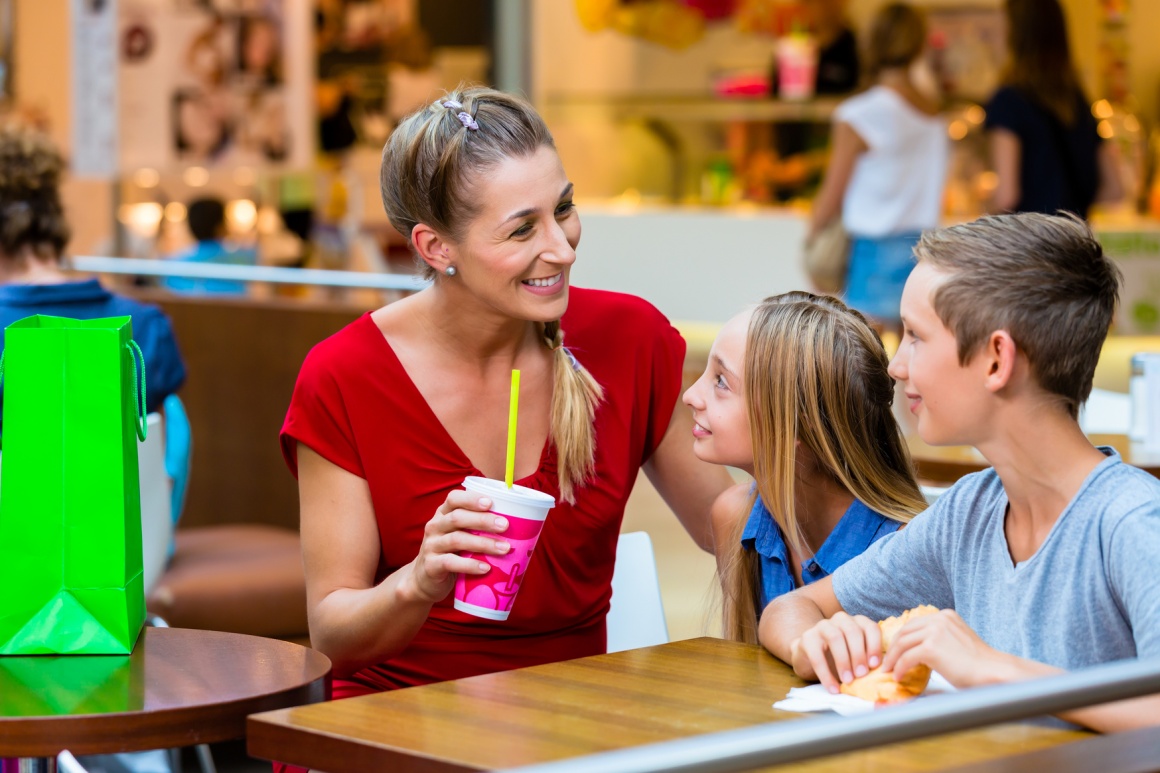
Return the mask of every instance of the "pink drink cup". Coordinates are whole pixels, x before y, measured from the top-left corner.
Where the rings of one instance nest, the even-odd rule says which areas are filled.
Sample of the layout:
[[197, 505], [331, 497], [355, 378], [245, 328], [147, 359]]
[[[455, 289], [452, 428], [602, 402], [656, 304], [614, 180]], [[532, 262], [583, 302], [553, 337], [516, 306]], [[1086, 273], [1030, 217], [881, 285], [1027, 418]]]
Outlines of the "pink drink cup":
[[486, 575], [457, 575], [454, 593], [454, 608], [471, 615], [497, 621], [507, 620], [515, 601], [549, 510], [555, 505], [555, 499], [551, 496], [516, 484], [509, 490], [504, 482], [473, 476], [465, 479], [463, 486], [466, 490], [486, 496], [492, 500], [491, 512], [506, 518], [509, 524], [508, 528], [502, 535], [471, 530], [476, 535], [501, 539], [511, 544], [511, 550], [504, 556], [466, 553], [460, 555], [487, 563], [492, 567]]

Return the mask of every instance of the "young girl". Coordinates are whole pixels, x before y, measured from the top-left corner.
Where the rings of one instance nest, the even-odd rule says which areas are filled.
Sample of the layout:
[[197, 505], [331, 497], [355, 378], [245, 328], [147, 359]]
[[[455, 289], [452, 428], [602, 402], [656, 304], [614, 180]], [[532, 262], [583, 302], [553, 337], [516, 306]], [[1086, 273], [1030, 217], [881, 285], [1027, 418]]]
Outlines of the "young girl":
[[826, 576], [877, 540], [894, 532], [925, 507], [901, 433], [891, 411], [894, 387], [883, 346], [862, 315], [833, 297], [792, 292], [769, 298], [725, 324], [712, 347], [706, 372], [683, 396], [694, 417], [694, 454], [704, 461], [736, 467], [752, 475], [755, 483], [736, 485], [719, 496], [712, 509], [715, 549], [723, 595], [725, 636], [755, 644], [760, 611], [776, 597]]

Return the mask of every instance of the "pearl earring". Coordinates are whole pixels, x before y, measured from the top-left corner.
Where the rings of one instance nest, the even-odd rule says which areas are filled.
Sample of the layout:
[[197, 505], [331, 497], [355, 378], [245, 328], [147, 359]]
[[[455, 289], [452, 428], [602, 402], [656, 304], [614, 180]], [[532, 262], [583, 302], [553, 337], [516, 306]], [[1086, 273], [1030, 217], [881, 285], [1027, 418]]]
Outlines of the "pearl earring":
[[453, 266], [448, 266], [444, 272], [447, 277], [454, 277], [457, 272], [456, 268]]

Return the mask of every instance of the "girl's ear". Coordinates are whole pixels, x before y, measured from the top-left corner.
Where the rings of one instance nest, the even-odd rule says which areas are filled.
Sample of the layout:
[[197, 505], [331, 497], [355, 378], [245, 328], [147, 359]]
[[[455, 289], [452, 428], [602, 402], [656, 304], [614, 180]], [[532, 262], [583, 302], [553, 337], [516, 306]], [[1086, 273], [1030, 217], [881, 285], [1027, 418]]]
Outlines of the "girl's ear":
[[419, 222], [412, 229], [411, 240], [417, 253], [422, 260], [438, 274], [443, 274], [448, 266], [453, 265], [454, 249], [450, 242], [429, 226]]

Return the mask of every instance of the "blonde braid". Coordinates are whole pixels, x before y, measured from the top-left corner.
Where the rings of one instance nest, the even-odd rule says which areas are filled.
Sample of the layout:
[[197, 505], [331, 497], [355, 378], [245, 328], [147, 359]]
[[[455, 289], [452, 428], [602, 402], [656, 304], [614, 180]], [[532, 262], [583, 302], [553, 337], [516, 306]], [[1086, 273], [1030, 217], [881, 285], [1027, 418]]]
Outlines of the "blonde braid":
[[593, 475], [595, 468], [595, 449], [596, 443], [594, 423], [596, 408], [605, 396], [602, 387], [584, 367], [563, 346], [564, 335], [558, 320], [544, 324], [542, 334], [546, 346], [553, 351], [554, 371], [550, 434], [557, 451], [557, 464], [561, 498], [572, 505], [575, 501], [575, 490]]

